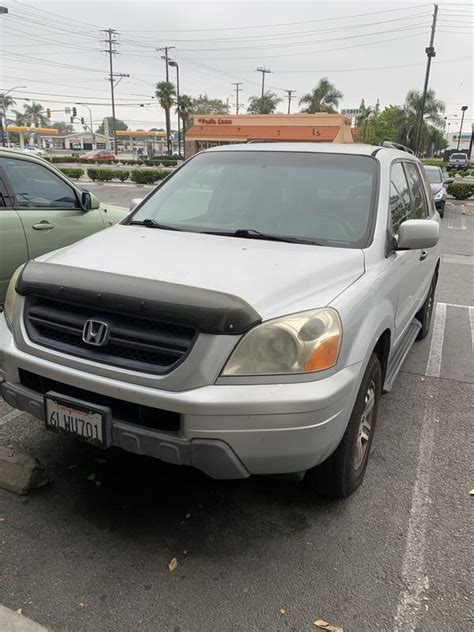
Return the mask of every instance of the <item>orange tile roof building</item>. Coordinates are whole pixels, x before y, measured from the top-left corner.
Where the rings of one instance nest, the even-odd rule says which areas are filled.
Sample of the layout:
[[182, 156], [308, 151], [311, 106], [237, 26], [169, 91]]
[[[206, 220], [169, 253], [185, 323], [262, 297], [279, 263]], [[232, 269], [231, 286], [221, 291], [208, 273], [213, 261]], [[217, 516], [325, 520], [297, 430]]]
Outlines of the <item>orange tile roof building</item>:
[[353, 134], [351, 130], [351, 117], [339, 114], [316, 113], [318, 114], [286, 114], [256, 115], [251, 114], [239, 115], [194, 115], [193, 120], [193, 125], [186, 133], [186, 157], [190, 156], [204, 149], [211, 147], [236, 143], [245, 143], [250, 141], [321, 142], [354, 143]]

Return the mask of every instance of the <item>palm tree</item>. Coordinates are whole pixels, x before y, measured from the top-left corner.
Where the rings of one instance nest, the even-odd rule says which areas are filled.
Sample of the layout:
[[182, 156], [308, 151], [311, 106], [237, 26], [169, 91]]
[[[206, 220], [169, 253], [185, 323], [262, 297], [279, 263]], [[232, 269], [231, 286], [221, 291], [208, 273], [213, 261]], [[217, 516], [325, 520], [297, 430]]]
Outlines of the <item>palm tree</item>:
[[1, 105], [4, 112], [6, 115], [7, 110], [17, 103], [15, 101], [11, 96], [7, 95], [3, 94], [5, 93], [0, 93], [0, 105]]
[[174, 99], [176, 92], [174, 84], [168, 81], [157, 82], [156, 89], [156, 95], [158, 98], [161, 106], [165, 112], [167, 139], [167, 147], [168, 155], [171, 155], [171, 140], [170, 133], [171, 135], [170, 113], [171, 109], [175, 102]]
[[300, 99], [299, 104], [300, 105], [308, 106], [301, 111], [307, 113], [316, 113], [320, 112], [335, 113], [343, 94], [336, 89], [335, 85], [330, 82], [327, 77], [323, 77], [313, 89], [312, 92], [305, 95]]
[[24, 104], [23, 109], [23, 113], [15, 111], [17, 123], [29, 127], [48, 127], [49, 123], [47, 118], [44, 114], [44, 109], [42, 105], [33, 101], [31, 104]]
[[277, 95], [271, 91], [267, 91], [262, 97], [250, 97], [249, 102], [248, 113], [257, 114], [271, 114], [275, 111], [277, 106], [282, 100], [281, 98], [277, 97]]
[[179, 116], [183, 124], [183, 130], [189, 128], [189, 124], [193, 113], [193, 98], [185, 94], [180, 96], [179, 105], [179, 112], [177, 107], [175, 111]]
[[[444, 123], [443, 115], [445, 110], [445, 106], [444, 102], [436, 98], [434, 90], [428, 89], [426, 94], [426, 98], [424, 107], [423, 122], [420, 138], [419, 149], [424, 150], [428, 149], [429, 140], [432, 135], [434, 130], [439, 130], [443, 129]], [[419, 124], [422, 105], [422, 92], [415, 90], [410, 90], [407, 94], [403, 108], [405, 115], [405, 119], [401, 134], [404, 137], [402, 142], [412, 148], [415, 147], [417, 131]]]

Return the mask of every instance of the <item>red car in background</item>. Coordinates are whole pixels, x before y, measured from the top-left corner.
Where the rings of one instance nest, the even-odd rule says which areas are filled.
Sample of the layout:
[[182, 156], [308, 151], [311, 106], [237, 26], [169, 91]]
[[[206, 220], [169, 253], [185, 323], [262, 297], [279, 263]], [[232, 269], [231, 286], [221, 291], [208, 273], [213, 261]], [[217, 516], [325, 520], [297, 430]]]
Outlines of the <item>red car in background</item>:
[[84, 159], [99, 160], [103, 159], [104, 160], [112, 160], [116, 159], [116, 156], [108, 150], [94, 150], [86, 153], [80, 156], [80, 158]]

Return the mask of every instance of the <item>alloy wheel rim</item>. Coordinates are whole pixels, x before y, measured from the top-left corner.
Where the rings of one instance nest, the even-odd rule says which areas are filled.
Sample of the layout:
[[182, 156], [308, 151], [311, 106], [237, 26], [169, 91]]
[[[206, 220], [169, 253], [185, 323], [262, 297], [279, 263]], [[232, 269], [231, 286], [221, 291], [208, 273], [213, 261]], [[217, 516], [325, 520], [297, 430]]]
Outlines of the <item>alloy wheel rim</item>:
[[369, 385], [366, 393], [364, 407], [361, 416], [357, 436], [354, 463], [354, 470], [358, 470], [364, 461], [367, 451], [372, 430], [375, 404], [375, 382], [372, 380]]

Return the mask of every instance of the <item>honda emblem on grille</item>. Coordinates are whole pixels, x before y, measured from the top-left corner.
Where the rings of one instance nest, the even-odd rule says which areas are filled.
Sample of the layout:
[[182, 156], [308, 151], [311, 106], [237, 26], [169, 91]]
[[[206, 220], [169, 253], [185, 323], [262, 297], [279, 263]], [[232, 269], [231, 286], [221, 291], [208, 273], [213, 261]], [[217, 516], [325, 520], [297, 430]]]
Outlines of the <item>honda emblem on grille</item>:
[[91, 319], [86, 321], [83, 330], [83, 334], [82, 338], [85, 343], [95, 346], [104, 346], [108, 340], [109, 334], [109, 325], [105, 322]]

